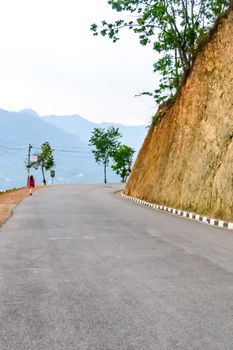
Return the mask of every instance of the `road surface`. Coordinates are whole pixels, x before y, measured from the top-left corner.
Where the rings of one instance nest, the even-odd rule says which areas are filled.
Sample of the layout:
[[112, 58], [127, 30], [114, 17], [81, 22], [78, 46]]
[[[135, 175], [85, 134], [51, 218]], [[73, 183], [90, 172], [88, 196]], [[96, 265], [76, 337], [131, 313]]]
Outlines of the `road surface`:
[[17, 207], [13, 216], [0, 230], [0, 350], [167, 350], [233, 350], [233, 232], [208, 226], [147, 208], [113, 195], [117, 187], [109, 185], [78, 185], [48, 188], [40, 191], [28, 198]]

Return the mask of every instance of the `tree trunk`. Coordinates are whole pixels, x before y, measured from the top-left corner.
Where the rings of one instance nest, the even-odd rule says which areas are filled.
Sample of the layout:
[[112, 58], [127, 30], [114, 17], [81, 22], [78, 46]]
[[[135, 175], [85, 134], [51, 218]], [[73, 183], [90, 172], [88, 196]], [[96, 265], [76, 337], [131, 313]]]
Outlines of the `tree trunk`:
[[179, 74], [178, 61], [178, 53], [176, 48], [175, 51], [175, 70], [176, 74], [175, 79], [175, 88], [177, 91], [180, 85], [180, 78]]
[[105, 160], [104, 163], [104, 183], [107, 183], [107, 177], [106, 172], [107, 164]]
[[46, 181], [44, 172], [44, 168], [42, 165], [41, 169], [42, 169], [43, 183], [46, 184]]

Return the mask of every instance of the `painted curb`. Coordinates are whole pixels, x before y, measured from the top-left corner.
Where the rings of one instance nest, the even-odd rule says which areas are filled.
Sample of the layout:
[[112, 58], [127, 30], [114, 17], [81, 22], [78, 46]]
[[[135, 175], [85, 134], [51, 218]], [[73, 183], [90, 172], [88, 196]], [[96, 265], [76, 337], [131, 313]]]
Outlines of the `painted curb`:
[[126, 195], [122, 192], [121, 193], [122, 197], [135, 202], [140, 205], [146, 206], [151, 208], [154, 209], [159, 210], [166, 211], [172, 214], [199, 222], [217, 227], [233, 230], [233, 223], [211, 218], [186, 211], [168, 207], [167, 206], [157, 205], [137, 198]]

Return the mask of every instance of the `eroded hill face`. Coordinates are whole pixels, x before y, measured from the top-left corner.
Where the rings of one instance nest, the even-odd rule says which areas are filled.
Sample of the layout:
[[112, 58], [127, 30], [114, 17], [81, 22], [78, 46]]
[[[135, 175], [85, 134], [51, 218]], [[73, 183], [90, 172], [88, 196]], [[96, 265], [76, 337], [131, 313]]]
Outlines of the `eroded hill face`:
[[215, 34], [202, 52], [198, 55], [192, 71], [183, 88], [180, 96], [174, 105], [168, 109], [158, 127], [150, 131], [139, 154], [124, 193], [140, 198], [157, 203], [188, 210], [228, 220], [233, 220], [233, 11], [231, 11], [226, 18], [222, 19]]

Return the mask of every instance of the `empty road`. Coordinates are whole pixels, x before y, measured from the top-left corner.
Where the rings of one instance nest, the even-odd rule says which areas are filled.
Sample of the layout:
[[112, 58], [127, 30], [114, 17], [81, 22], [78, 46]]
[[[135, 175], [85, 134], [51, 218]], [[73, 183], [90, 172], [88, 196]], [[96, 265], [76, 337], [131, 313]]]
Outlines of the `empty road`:
[[140, 206], [113, 194], [118, 187], [109, 185], [77, 185], [51, 187], [36, 193], [29, 197], [17, 207], [13, 216], [0, 230], [0, 350], [179, 350], [233, 350], [233, 232], [205, 225]]

